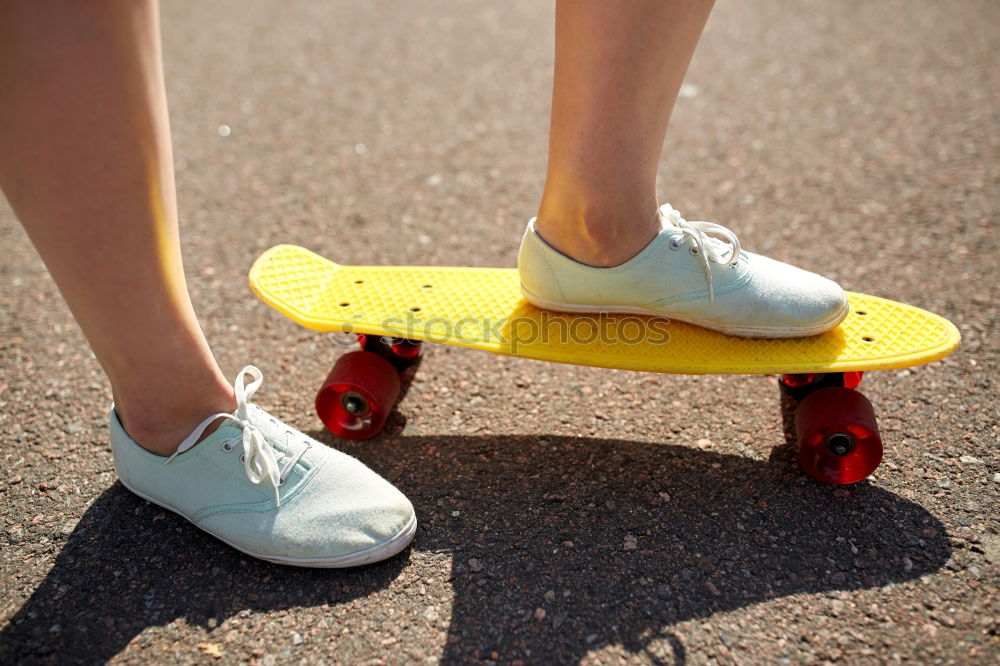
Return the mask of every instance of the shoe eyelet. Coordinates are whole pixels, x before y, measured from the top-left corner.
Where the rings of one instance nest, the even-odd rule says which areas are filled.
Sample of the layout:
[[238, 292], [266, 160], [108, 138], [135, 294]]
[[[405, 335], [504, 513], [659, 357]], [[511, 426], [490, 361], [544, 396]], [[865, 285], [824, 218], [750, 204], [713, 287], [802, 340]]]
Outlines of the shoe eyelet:
[[239, 459], [241, 463], [245, 464], [246, 460], [246, 458], [245, 454], [241, 454]]
[[699, 253], [699, 249], [695, 246], [691, 246], [689, 249], [689, 253], [693, 256], [697, 256]]
[[669, 246], [671, 250], [677, 250], [681, 247], [681, 243], [676, 239], [674, 239], [670, 241]]
[[731, 268], [734, 269], [738, 268], [738, 261], [736, 261], [729, 264], [730, 269]]
[[278, 488], [283, 487], [286, 483], [287, 479], [279, 479]]
[[232, 451], [234, 447], [232, 442], [230, 441], [225, 441], [222, 445], [222, 449], [227, 453]]

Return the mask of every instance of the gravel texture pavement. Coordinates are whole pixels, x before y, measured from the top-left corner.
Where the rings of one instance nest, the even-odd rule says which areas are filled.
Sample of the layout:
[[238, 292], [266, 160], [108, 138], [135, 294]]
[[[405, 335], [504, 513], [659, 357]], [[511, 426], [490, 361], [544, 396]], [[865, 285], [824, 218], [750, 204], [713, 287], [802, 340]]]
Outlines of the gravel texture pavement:
[[265, 372], [259, 403], [299, 428], [364, 460], [409, 494], [422, 521], [411, 550], [387, 562], [355, 570], [312, 571], [268, 565], [240, 555], [171, 514], [133, 496], [115, 481], [106, 428], [109, 387], [45, 270], [5, 203], [0, 213], [0, 663], [670, 664], [995, 663], [1000, 659], [1000, 451], [997, 400], [998, 194], [1000, 190], [1000, 2], [722, 1], [712, 16], [678, 103], [661, 165], [661, 197], [692, 218], [718, 221], [736, 230], [745, 247], [822, 272], [852, 289], [912, 303], [953, 319], [964, 335], [961, 349], [943, 361], [910, 370], [870, 373], [862, 386], [879, 414], [887, 455], [873, 479], [848, 487], [826, 487], [802, 475], [785, 430], [774, 377], [662, 376], [553, 365], [443, 347], [430, 348], [383, 436], [359, 444], [324, 434], [310, 406], [315, 390], [340, 351], [328, 338], [296, 327], [251, 297], [245, 274], [258, 253], [277, 242], [295, 242], [346, 263], [511, 266], [526, 219], [534, 212], [543, 183], [552, 56], [552, 2], [447, 0], [346, 2], [171, 0], [163, 5], [164, 42], [187, 270], [199, 316], [228, 377], [251, 361]]

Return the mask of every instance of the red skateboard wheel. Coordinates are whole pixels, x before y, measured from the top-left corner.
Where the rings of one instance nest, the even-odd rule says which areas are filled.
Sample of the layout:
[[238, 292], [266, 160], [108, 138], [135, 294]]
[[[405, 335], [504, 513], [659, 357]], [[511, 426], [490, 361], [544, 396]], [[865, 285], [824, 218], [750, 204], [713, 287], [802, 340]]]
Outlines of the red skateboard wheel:
[[809, 475], [823, 482], [837, 484], [851, 484], [866, 478], [878, 467], [883, 455], [883, 448], [873, 407], [861, 393], [846, 387], [828, 387], [813, 392], [800, 403], [796, 411], [796, 429], [802, 466]]
[[376, 354], [364, 351], [355, 351], [344, 355], [336, 362], [316, 396], [316, 412], [328, 430], [339, 437], [356, 440], [370, 439], [380, 432], [400, 392], [400, 381], [397, 371], [388, 361]]

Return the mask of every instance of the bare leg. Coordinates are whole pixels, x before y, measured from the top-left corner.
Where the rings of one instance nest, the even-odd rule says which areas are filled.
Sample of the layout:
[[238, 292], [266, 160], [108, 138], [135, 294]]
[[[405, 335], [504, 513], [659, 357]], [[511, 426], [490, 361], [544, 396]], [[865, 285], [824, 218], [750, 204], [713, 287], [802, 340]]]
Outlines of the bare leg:
[[602, 0], [558, 0], [556, 16], [556, 55], [547, 178], [535, 229], [552, 246], [574, 259], [595, 266], [613, 266], [627, 261], [649, 243], [659, 230], [656, 208], [656, 171], [669, 119], [687, 67], [712, 6], [713, 0], [631, 0], [622, 3]]
[[217, 366], [195, 316], [186, 287], [180, 253], [172, 159], [155, 0], [119, 0], [100, 2], [0, 0], [0, 186], [43, 258], [111, 382], [119, 418], [135, 440], [156, 453], [167, 454], [208, 414], [235, 409], [233, 392]]

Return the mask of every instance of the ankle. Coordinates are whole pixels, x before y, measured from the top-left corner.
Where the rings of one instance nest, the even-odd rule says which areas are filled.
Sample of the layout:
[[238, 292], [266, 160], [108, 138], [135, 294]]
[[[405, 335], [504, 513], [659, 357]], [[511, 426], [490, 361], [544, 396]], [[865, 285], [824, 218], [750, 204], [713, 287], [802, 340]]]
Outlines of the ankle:
[[[163, 391], [162, 395], [115, 396], [115, 410], [124, 429], [135, 442], [152, 453], [164, 456], [172, 455], [179, 445], [202, 420], [215, 413], [230, 413], [236, 408], [235, 396], [231, 386], [222, 380], [210, 386], [202, 386], [198, 392], [175, 392]], [[215, 431], [219, 424], [213, 424], [205, 432], [203, 438]]]
[[627, 206], [568, 206], [550, 205], [543, 198], [535, 225], [536, 232], [550, 245], [563, 254], [579, 262], [597, 267], [607, 267], [616, 266], [626, 262], [638, 254], [659, 232], [660, 224], [654, 201], [653, 205]]

